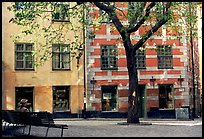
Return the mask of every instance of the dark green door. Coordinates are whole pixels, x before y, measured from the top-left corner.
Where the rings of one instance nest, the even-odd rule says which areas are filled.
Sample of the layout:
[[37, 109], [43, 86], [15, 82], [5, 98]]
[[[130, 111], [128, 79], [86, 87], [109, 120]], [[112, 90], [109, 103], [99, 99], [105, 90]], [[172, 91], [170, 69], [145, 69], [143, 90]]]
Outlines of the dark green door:
[[138, 103], [139, 117], [144, 117], [145, 115], [145, 105], [146, 107], [145, 103], [146, 105], [145, 100], [145, 85], [139, 85], [138, 88]]

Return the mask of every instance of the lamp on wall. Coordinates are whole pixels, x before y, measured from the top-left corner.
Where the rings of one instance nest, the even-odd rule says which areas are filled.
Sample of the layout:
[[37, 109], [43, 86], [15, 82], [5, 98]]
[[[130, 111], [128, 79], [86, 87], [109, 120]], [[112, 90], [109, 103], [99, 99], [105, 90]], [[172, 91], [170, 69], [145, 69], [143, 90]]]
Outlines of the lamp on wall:
[[154, 79], [152, 75], [152, 79], [151, 77], [150, 82], [152, 82], [153, 83], [153, 87], [154, 87], [154, 82], [156, 81], [155, 77]]
[[180, 87], [182, 87], [182, 83], [184, 80], [185, 79], [181, 78], [181, 74], [179, 79], [178, 77], [178, 81], [180, 82]]
[[93, 92], [94, 90], [94, 86], [97, 81], [94, 79], [94, 76], [90, 82], [92, 85], [93, 83]]
[[79, 61], [81, 57], [83, 54], [84, 50], [81, 44], [80, 47], [78, 49], [78, 54], [76, 58], [77, 60], [77, 69], [79, 66]]

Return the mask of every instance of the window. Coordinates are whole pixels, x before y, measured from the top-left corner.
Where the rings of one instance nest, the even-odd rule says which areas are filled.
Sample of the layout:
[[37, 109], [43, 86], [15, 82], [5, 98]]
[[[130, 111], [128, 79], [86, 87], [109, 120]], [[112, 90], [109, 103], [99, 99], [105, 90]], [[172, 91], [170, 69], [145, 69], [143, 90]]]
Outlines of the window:
[[53, 89], [53, 110], [54, 112], [59, 111], [65, 111], [70, 109], [70, 98], [69, 100], [70, 94], [70, 87], [68, 86], [54, 86]]
[[117, 98], [116, 100], [117, 94], [117, 86], [102, 86], [102, 111], [116, 111], [117, 109]]
[[146, 67], [146, 61], [145, 48], [143, 47], [141, 48], [136, 51], [136, 56], [135, 54], [136, 60], [136, 68], [139, 69], [145, 69]]
[[158, 68], [161, 69], [169, 69], [173, 68], [172, 65], [172, 58], [173, 60], [172, 51], [172, 46], [168, 45], [159, 45], [158, 47], [157, 45], [157, 50], [158, 64]]
[[33, 59], [34, 59], [32, 55], [33, 45], [34, 44], [28, 43], [16, 43], [15, 46], [15, 69], [20, 69], [33, 70], [34, 66], [33, 66], [34, 64]]
[[111, 69], [109, 70], [113, 69], [117, 69], [117, 57], [118, 53], [117, 50], [117, 46], [115, 45], [101, 45], [101, 69]]
[[52, 7], [54, 11], [52, 13], [52, 20], [55, 21], [69, 21], [69, 4], [66, 2], [52, 2]]
[[53, 44], [53, 55], [52, 59], [53, 63], [52, 65], [53, 69], [63, 69], [70, 70], [70, 49], [69, 45], [65, 44]]
[[29, 19], [33, 19], [35, 16], [34, 12], [32, 11], [34, 11], [34, 7], [33, 7], [31, 2], [15, 2], [14, 10], [15, 12], [15, 17], [21, 19], [26, 19], [24, 18]]
[[174, 107], [173, 95], [172, 86], [174, 85], [159, 85], [159, 108], [162, 109], [173, 109]]

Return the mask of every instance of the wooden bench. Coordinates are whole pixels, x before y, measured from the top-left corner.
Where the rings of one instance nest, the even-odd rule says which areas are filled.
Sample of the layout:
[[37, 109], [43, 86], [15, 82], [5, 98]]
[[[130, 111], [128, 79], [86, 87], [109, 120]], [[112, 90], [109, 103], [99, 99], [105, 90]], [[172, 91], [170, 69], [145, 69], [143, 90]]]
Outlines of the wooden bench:
[[[53, 115], [51, 113], [47, 112], [22, 112], [7, 110], [3, 110], [2, 113], [2, 120], [10, 124], [13, 124], [13, 128], [15, 124], [16, 125], [20, 125], [18, 124], [24, 125], [24, 128], [27, 124], [29, 127], [29, 131], [28, 135], [30, 135], [31, 130], [31, 126], [42, 126], [47, 127], [46, 136], [47, 138], [49, 128], [61, 128], [61, 138], [63, 135], [63, 131], [64, 129], [68, 129], [68, 125], [64, 124], [55, 124], [53, 119]], [[24, 129], [23, 132], [24, 134]]]
[[47, 138], [49, 128], [61, 128], [61, 138], [63, 135], [63, 131], [64, 129], [68, 129], [68, 125], [64, 124], [55, 124], [53, 119], [53, 115], [51, 113], [47, 112], [32, 112], [32, 114], [30, 116], [31, 121], [30, 119], [29, 135], [30, 133], [31, 128], [32, 124], [34, 126], [43, 126], [47, 127], [46, 136]]

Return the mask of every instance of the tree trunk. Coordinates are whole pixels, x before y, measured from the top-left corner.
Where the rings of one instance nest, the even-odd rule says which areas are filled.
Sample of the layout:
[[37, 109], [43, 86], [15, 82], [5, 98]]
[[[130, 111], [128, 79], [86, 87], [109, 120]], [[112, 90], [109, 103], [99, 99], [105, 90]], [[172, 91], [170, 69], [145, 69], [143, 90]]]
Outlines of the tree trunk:
[[128, 112], [127, 123], [140, 123], [139, 120], [138, 103], [138, 90], [137, 92], [138, 85], [138, 81], [136, 65], [135, 58], [135, 53], [137, 53], [132, 50], [133, 48], [134, 47], [129, 47], [131, 50], [128, 52], [126, 52], [127, 61], [127, 65], [129, 77], [129, 84], [128, 101]]

